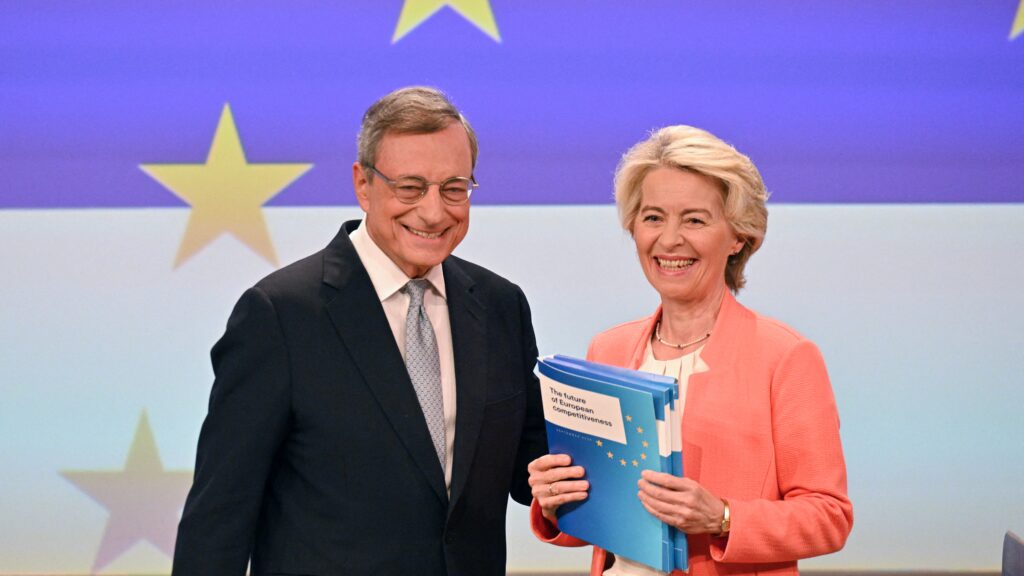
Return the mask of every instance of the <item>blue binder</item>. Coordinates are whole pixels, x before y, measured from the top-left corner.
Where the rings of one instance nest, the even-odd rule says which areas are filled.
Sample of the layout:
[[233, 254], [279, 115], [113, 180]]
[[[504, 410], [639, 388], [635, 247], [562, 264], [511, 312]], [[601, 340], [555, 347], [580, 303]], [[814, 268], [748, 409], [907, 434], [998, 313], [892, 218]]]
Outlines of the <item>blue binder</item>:
[[561, 355], [540, 358], [538, 365], [542, 386], [550, 452], [571, 454], [574, 463], [583, 466], [591, 486], [587, 500], [559, 508], [559, 526], [562, 531], [630, 559], [664, 571], [687, 568], [686, 535], [659, 521], [645, 510], [636, 495], [640, 470], [649, 469], [680, 475], [682, 471], [677, 412], [678, 386], [674, 378], [600, 364]]
[[[669, 445], [665, 447], [669, 453], [667, 466], [662, 470], [682, 478], [684, 472], [681, 450], [681, 418], [678, 380], [676, 378], [589, 361], [565, 355], [553, 355], [551, 360], [566, 371], [579, 370], [581, 374], [598, 372], [613, 379], [619, 378], [631, 385], [646, 386], [660, 399], [664, 393], [668, 398], [665, 409], [670, 413], [662, 417], [659, 400], [655, 406], [657, 420], [666, 422]], [[677, 531], [674, 527], [669, 527], [673, 542], [673, 558], [675, 569], [688, 570], [688, 546], [685, 533]]]

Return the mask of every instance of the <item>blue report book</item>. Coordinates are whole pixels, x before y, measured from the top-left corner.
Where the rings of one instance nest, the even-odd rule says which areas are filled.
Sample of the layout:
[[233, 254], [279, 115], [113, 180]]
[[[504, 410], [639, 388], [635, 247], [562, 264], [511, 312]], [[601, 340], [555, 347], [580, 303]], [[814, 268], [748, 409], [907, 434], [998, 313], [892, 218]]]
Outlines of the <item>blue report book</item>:
[[559, 528], [564, 532], [630, 559], [664, 571], [687, 568], [686, 535], [659, 521], [645, 510], [636, 495], [640, 471], [650, 469], [680, 475], [682, 471], [677, 412], [678, 386], [675, 379], [558, 355], [539, 359], [539, 368], [550, 452], [570, 454], [575, 464], [583, 466], [591, 486], [587, 500], [562, 506], [559, 510]]
[[[678, 381], [674, 378], [585, 360], [563, 355], [554, 355], [549, 359], [552, 363], [566, 371], [571, 372], [582, 370], [589, 374], [600, 373], [602, 378], [621, 379], [625, 385], [647, 387], [655, 396], [655, 410], [659, 428], [659, 453], [663, 464], [662, 471], [681, 477], [683, 476], [683, 465], [681, 451], [681, 416]], [[674, 565], [681, 570], [686, 570], [688, 565], [688, 546], [685, 533], [677, 531], [674, 527], [668, 527], [673, 543]], [[664, 417], [662, 413], [662, 402], [664, 402]]]

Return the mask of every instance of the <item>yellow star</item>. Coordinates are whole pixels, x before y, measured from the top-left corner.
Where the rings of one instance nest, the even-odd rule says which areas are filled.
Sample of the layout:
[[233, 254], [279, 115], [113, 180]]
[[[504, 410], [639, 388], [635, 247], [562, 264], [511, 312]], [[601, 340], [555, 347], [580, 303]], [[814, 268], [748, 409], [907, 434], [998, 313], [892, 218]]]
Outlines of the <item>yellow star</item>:
[[92, 573], [98, 572], [143, 540], [150, 542], [170, 558], [173, 554], [179, 515], [192, 480], [192, 472], [187, 470], [164, 470], [147, 416], [144, 411], [140, 417], [123, 470], [115, 471], [60, 471], [62, 476], [107, 510], [109, 514], [102, 540], [93, 563]]
[[609, 459], [610, 459], [614, 457], [613, 453], [610, 451], [606, 453]]
[[634, 459], [632, 462], [631, 461], [633, 467], [638, 467], [638, 461]]
[[445, 6], [450, 7], [497, 42], [501, 41], [493, 14], [488, 0], [405, 0], [391, 43], [395, 43], [402, 38]]
[[649, 445], [648, 441], [642, 441], [642, 446], [645, 448], [649, 447]]
[[641, 453], [640, 457], [642, 460], [646, 460], [646, 458], [647, 458], [645, 453]]
[[141, 169], [192, 207], [187, 227], [175, 260], [176, 268], [224, 233], [231, 234], [273, 265], [277, 266], [277, 257], [261, 209], [263, 205], [311, 168], [313, 164], [251, 164], [247, 162], [229, 105], [225, 103], [205, 164], [141, 164]]
[[596, 445], [600, 447], [603, 446], [603, 441], [599, 440], [597, 440], [596, 443]]
[[626, 460], [624, 459], [620, 459], [620, 462], [621, 466], [625, 466], [626, 464]]
[[1009, 38], [1013, 40], [1024, 33], [1024, 0], [1021, 0], [1017, 12], [1011, 31]]
[[642, 434], [643, 432], [643, 428], [641, 427], [637, 427], [636, 429], [639, 434]]
[[626, 415], [626, 421], [631, 423], [632, 419], [631, 415]]

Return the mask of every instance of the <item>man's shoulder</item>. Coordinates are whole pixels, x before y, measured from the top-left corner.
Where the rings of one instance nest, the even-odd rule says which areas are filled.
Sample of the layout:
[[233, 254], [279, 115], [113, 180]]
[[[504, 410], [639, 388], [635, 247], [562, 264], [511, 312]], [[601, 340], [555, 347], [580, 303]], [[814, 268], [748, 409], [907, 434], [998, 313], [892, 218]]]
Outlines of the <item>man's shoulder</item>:
[[323, 269], [324, 251], [322, 250], [277, 269], [256, 282], [255, 287], [274, 294], [286, 294], [318, 286], [321, 282], [323, 277]]
[[318, 292], [325, 281], [331, 278], [344, 277], [351, 266], [362, 267], [348, 237], [348, 228], [352, 223], [347, 221], [344, 226], [326, 247], [314, 253], [293, 262], [267, 275], [257, 282], [255, 287], [274, 295], [305, 294], [311, 291]]
[[490, 291], [510, 291], [523, 292], [514, 282], [482, 266], [458, 257], [451, 254], [445, 261], [444, 265], [450, 273], [445, 278], [454, 277], [460, 281], [468, 281], [475, 286]]

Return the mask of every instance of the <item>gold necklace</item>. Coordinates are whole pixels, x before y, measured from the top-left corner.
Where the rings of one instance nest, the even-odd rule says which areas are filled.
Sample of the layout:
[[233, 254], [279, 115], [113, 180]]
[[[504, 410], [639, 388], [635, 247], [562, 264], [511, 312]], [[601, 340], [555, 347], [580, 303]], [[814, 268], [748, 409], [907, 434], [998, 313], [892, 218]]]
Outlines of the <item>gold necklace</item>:
[[655, 337], [661, 344], [678, 349], [684, 349], [707, 340], [711, 336], [711, 332], [709, 331], [703, 336], [687, 343], [681, 344], [672, 343], [665, 340], [660, 336], [660, 321], [657, 321], [655, 329]]

